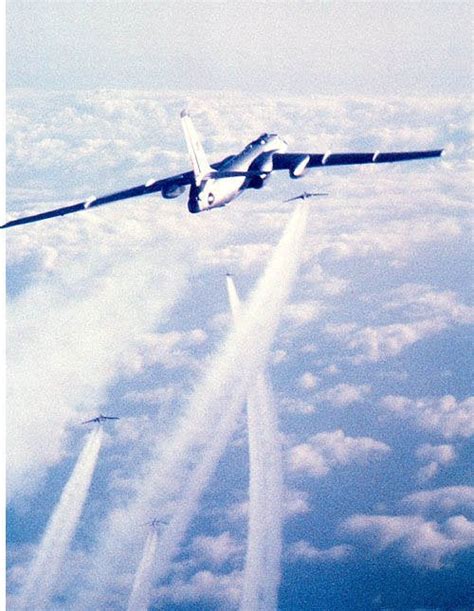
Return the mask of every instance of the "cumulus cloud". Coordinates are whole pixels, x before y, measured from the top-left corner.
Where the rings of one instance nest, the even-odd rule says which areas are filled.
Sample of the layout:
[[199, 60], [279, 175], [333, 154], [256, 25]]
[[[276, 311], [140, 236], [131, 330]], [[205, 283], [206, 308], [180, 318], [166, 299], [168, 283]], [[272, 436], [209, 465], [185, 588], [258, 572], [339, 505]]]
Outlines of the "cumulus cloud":
[[[106, 274], [101, 270], [103, 263], [101, 253], [90, 253], [88, 270], [90, 277], [86, 277], [83, 269], [70, 260], [63, 262], [65, 267], [53, 276], [44, 277], [8, 304], [8, 339], [9, 349], [7, 421], [8, 431], [7, 462], [11, 494], [30, 489], [44, 473], [46, 468], [63, 458], [67, 427], [80, 419], [79, 411], [97, 409], [105, 401], [107, 388], [135, 349], [137, 335], [151, 330], [156, 323], [168, 314], [184, 284], [187, 273], [184, 265], [177, 264], [173, 282], [167, 282], [164, 269], [154, 264], [159, 251], [152, 252], [145, 242], [141, 253], [131, 257], [123, 251], [117, 253]], [[169, 254], [161, 253], [162, 264], [174, 254], [177, 248], [169, 246]], [[162, 281], [160, 288], [156, 282], [159, 277]], [[135, 274], [138, 266], [141, 274]]]
[[428, 285], [407, 283], [402, 285], [387, 295], [388, 300], [382, 307], [387, 310], [402, 310], [413, 318], [437, 317], [442, 316], [456, 323], [463, 324], [472, 324], [474, 321], [474, 308], [461, 303], [457, 294], [453, 291], [439, 291]]
[[243, 550], [242, 546], [237, 543], [228, 531], [226, 531], [214, 537], [202, 535], [196, 537], [192, 540], [191, 547], [193, 551], [198, 557], [200, 561], [209, 562], [215, 566], [219, 566], [233, 559], [237, 555], [241, 554]]
[[292, 561], [302, 560], [306, 561], [323, 562], [335, 562], [344, 560], [351, 554], [352, 546], [346, 544], [342, 545], [338, 545], [325, 549], [320, 549], [315, 547], [305, 540], [300, 540], [289, 547], [289, 556]]
[[341, 529], [345, 532], [359, 537], [381, 550], [391, 547], [397, 548], [404, 557], [414, 564], [437, 570], [442, 567], [445, 560], [457, 552], [468, 548], [474, 545], [474, 522], [469, 521], [465, 516], [459, 515], [448, 518], [444, 523], [440, 524], [434, 521], [426, 521], [420, 516], [354, 515], [342, 522]]
[[293, 397], [286, 397], [282, 396], [279, 400], [279, 404], [281, 408], [290, 413], [295, 413], [304, 414], [308, 415], [314, 413], [316, 409], [314, 403], [297, 398]]
[[124, 399], [133, 403], [155, 405], [155, 406], [164, 403], [169, 403], [179, 397], [181, 389], [178, 387], [169, 385], [164, 387], [160, 387], [142, 391], [135, 390], [127, 392], [124, 396]]
[[451, 486], [443, 487], [431, 490], [425, 490], [413, 493], [403, 498], [401, 503], [407, 507], [423, 513], [433, 510], [442, 511], [450, 513], [461, 510], [467, 510], [474, 511], [474, 487], [461, 485], [459, 486]]
[[367, 384], [360, 385], [356, 385], [345, 383], [341, 383], [335, 386], [317, 393], [314, 397], [319, 401], [324, 401], [336, 407], [344, 407], [353, 403], [362, 401], [367, 397], [371, 390], [371, 386]]
[[295, 489], [288, 489], [287, 492], [285, 502], [285, 516], [290, 517], [296, 515], [300, 515], [310, 513], [311, 509], [309, 498], [309, 493], [306, 491]]
[[405, 220], [389, 221], [377, 224], [372, 227], [339, 234], [335, 240], [328, 247], [328, 251], [338, 260], [342, 260], [357, 257], [365, 257], [381, 255], [388, 257], [395, 257], [394, 261], [406, 262], [417, 248], [432, 243], [446, 242], [461, 235], [462, 229], [456, 218], [446, 218], [432, 217], [429, 223], [422, 219], [412, 219], [408, 225]]
[[308, 442], [294, 446], [289, 453], [289, 466], [292, 471], [305, 473], [314, 477], [323, 477], [334, 467], [354, 463], [365, 464], [369, 459], [378, 457], [390, 451], [389, 446], [384, 443], [368, 437], [353, 438], [345, 435], [341, 429], [331, 432], [320, 433], [309, 438]]
[[423, 444], [418, 447], [415, 453], [416, 457], [420, 460], [427, 461], [429, 462], [418, 470], [418, 479], [422, 482], [427, 481], [437, 474], [441, 465], [445, 465], [451, 463], [456, 457], [456, 453], [454, 447], [448, 444], [444, 444], [435, 446], [430, 444]]
[[305, 283], [314, 285], [317, 291], [331, 297], [340, 295], [346, 291], [350, 284], [350, 280], [341, 277], [331, 276], [327, 273], [319, 263], [313, 261], [310, 269], [304, 274], [302, 279]]
[[458, 295], [452, 291], [437, 291], [428, 285], [404, 284], [390, 292], [367, 296], [362, 299], [378, 312], [378, 316], [383, 319], [388, 311], [398, 319], [402, 318], [403, 322], [394, 321], [387, 324], [371, 325], [363, 325], [356, 323], [330, 323], [325, 326], [326, 333], [340, 341], [353, 353], [352, 362], [356, 364], [366, 362], [378, 362], [398, 355], [406, 348], [417, 342], [437, 334], [457, 324], [466, 325], [474, 321], [474, 309], [460, 302]]
[[400, 418], [405, 418], [413, 421], [418, 428], [429, 432], [438, 434], [448, 439], [455, 437], [470, 437], [474, 432], [474, 397], [469, 397], [461, 401], [450, 395], [434, 399], [426, 398], [415, 400], [397, 395], [389, 395], [381, 399], [380, 406]]
[[240, 571], [236, 570], [229, 573], [220, 574], [207, 570], [200, 570], [188, 579], [180, 578], [175, 579], [168, 585], [157, 588], [153, 592], [151, 600], [158, 600], [175, 604], [199, 604], [205, 601], [212, 603], [217, 604], [222, 608], [233, 609], [237, 609], [240, 598], [242, 575]]
[[202, 329], [194, 329], [187, 332], [172, 331], [165, 333], [149, 333], [138, 337], [136, 341], [136, 349], [128, 354], [125, 365], [130, 372], [136, 374], [146, 369], [155, 364], [159, 363], [167, 368], [176, 368], [185, 366], [190, 367], [198, 367], [200, 363], [190, 355], [191, 347], [203, 344], [207, 339], [207, 333]]
[[387, 325], [359, 327], [355, 325], [326, 325], [326, 331], [344, 343], [348, 348], [356, 353], [352, 358], [353, 363], [372, 362], [381, 361], [397, 355], [405, 348], [421, 340], [438, 333], [447, 327], [446, 321], [438, 319], [407, 323], [396, 323]]
[[305, 301], [304, 302], [300, 302], [288, 304], [285, 309], [285, 317], [298, 325], [302, 325], [313, 321], [318, 318], [321, 312], [322, 306], [318, 301]]
[[[311, 508], [308, 491], [295, 489], [287, 489], [284, 501], [284, 515], [288, 518], [294, 516], [303, 515], [311, 512]], [[226, 517], [232, 522], [240, 522], [246, 519], [248, 515], [248, 501], [242, 501], [231, 505], [226, 511]]]
[[313, 388], [317, 385], [318, 381], [318, 379], [315, 375], [308, 371], [304, 373], [299, 377], [298, 381], [298, 385], [302, 388], [306, 390], [312, 389]]

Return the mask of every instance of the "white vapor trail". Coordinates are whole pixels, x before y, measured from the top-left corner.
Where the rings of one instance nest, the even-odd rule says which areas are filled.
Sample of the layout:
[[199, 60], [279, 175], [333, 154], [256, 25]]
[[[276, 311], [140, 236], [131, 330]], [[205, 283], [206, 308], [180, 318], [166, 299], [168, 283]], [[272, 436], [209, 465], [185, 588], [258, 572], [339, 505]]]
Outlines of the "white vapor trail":
[[[254, 384], [249, 389], [247, 400], [247, 414], [249, 457], [249, 516], [248, 537], [241, 606], [241, 611], [271, 611], [277, 608], [282, 542], [282, 515], [283, 493], [282, 461], [277, 420], [272, 395], [271, 386], [262, 370], [256, 376]], [[227, 286], [230, 304], [235, 323], [238, 319], [240, 310], [239, 298], [232, 278], [227, 276]]]
[[[129, 525], [148, 520], [150, 515], [172, 516], [159, 541], [159, 555], [148, 585], [143, 584], [144, 594], [149, 591], [154, 580], [166, 576], [190, 522], [197, 509], [200, 498], [234, 430], [250, 384], [254, 382], [255, 372], [263, 369], [279, 322], [281, 312], [287, 300], [298, 266], [307, 216], [307, 205], [299, 205], [295, 210], [265, 271], [234, 327], [219, 350], [206, 365], [204, 377], [189, 398], [187, 407], [177, 423], [175, 432], [156, 444], [152, 457], [134, 482], [136, 496], [128, 505], [111, 513], [98, 543], [90, 578], [91, 591], [87, 592], [87, 600], [103, 601], [117, 581], [117, 576], [125, 572], [134, 556], [138, 559], [140, 542]], [[84, 592], [81, 601], [76, 601], [76, 608], [86, 601]]]
[[154, 564], [156, 560], [156, 556], [158, 537], [155, 529], [153, 526], [146, 540], [141, 561], [137, 570], [128, 604], [127, 611], [146, 611], [148, 607], [149, 594], [149, 590], [154, 570]]
[[40, 609], [49, 609], [48, 602], [55, 589], [56, 582], [77, 527], [88, 492], [103, 439], [103, 427], [99, 427], [91, 432], [80, 454], [70, 477], [64, 488], [58, 503], [50, 519], [31, 565], [28, 570], [27, 577], [20, 595], [17, 609], [23, 610]]

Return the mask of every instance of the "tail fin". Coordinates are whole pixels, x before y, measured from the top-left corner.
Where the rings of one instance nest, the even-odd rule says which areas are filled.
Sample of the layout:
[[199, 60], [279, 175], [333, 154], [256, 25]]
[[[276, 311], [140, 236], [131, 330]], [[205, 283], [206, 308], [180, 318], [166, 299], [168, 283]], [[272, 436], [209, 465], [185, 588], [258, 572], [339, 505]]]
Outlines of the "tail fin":
[[187, 145], [192, 164], [196, 185], [199, 186], [204, 178], [213, 171], [208, 162], [199, 138], [194, 128], [194, 126], [187, 112], [184, 109], [181, 113], [181, 119]]

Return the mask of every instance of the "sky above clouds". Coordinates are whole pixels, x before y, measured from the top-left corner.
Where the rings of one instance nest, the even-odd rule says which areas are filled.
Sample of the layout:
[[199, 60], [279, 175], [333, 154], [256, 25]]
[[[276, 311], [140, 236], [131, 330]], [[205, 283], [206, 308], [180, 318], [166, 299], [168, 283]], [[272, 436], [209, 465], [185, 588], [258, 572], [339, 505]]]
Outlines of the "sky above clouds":
[[[266, 369], [279, 419], [284, 462], [285, 514], [279, 609], [472, 608], [474, 490], [472, 478], [473, 410], [470, 330], [474, 316], [470, 292], [472, 163], [470, 155], [470, 10], [468, 2], [343, 3], [331, 2], [28, 3], [16, 1], [7, 5], [7, 213], [38, 211], [188, 169], [188, 162], [179, 120], [180, 109], [188, 108], [211, 161], [235, 152], [263, 131], [275, 131], [289, 141], [289, 150], [398, 150], [446, 147], [443, 160], [374, 167], [315, 170], [297, 182], [276, 174], [262, 191], [248, 192], [227, 208], [191, 217], [183, 199], [164, 200], [154, 195], [7, 232], [7, 366], [8, 594], [13, 609], [30, 561], [87, 437], [79, 422], [100, 412], [122, 417], [107, 427], [84, 510], [51, 608], [81, 608], [85, 600], [99, 600], [103, 608], [125, 609], [147, 529], [132, 519], [144, 513], [143, 476], [186, 423], [205, 434], [204, 420], [189, 418], [187, 407], [223, 348], [232, 325], [225, 289], [225, 273], [231, 271], [241, 299], [245, 302], [265, 268], [294, 210], [281, 201], [306, 189], [330, 192], [311, 204], [299, 272], [272, 346]], [[173, 560], [168, 577], [153, 584], [153, 609], [229, 609], [239, 607], [247, 536], [248, 456], [245, 422], [242, 415]], [[157, 512], [177, 512], [183, 482], [157, 470]]]
[[379, 95], [444, 93], [469, 93], [472, 84], [469, 58], [471, 54], [470, 2], [416, 2], [264, 1], [254, 2], [144, 1], [133, 3], [104, 1], [55, 2], [16, 0], [7, 4], [7, 74], [9, 86], [54, 89], [113, 87], [194, 90], [224, 88], [249, 92], [315, 94], [373, 93]]

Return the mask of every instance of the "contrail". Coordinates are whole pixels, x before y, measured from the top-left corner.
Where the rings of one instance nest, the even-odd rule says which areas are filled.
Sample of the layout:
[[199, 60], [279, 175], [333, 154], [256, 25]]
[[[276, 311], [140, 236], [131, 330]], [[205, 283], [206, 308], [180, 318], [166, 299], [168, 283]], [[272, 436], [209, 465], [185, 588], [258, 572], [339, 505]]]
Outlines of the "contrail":
[[[273, 407], [272, 393], [270, 384], [263, 372], [257, 372], [254, 385], [249, 388], [247, 399], [247, 414], [249, 453], [249, 519], [247, 548], [241, 604], [241, 611], [271, 611], [277, 607], [282, 541], [282, 514], [283, 492], [282, 462], [276, 413]], [[240, 310], [239, 298], [232, 278], [228, 276], [226, 280], [230, 304], [235, 323], [238, 319]]]
[[[241, 314], [238, 324], [232, 329], [223, 345], [207, 363], [204, 376], [193, 392], [173, 434], [156, 443], [151, 460], [147, 462], [134, 483], [136, 497], [125, 507], [113, 511], [103, 529], [90, 576], [92, 591], [82, 593], [76, 606], [96, 601], [103, 601], [119, 574], [123, 573], [133, 557], [137, 557], [139, 542], [128, 525], [148, 520], [149, 515], [173, 515], [159, 542], [159, 553], [152, 580], [163, 577], [169, 573], [171, 562], [178, 549], [198, 505], [200, 497], [234, 430], [250, 384], [254, 382], [255, 372], [263, 369], [278, 326], [281, 311], [287, 300], [298, 265], [307, 216], [307, 206], [302, 204], [297, 206], [267, 267]], [[143, 589], [150, 590], [151, 583]]]
[[[247, 308], [243, 309], [236, 322], [236, 328], [249, 326], [254, 333], [245, 335], [245, 342], [235, 356], [234, 371], [230, 371], [228, 383], [237, 384], [239, 377], [246, 380], [240, 390], [247, 390], [252, 382], [255, 370], [263, 370], [278, 324], [281, 311], [289, 294], [297, 270], [300, 248], [307, 217], [307, 207], [300, 207], [295, 212]], [[163, 534], [163, 548], [158, 559], [156, 577], [164, 577], [168, 572], [170, 563], [196, 510], [199, 499], [209, 479], [233, 432], [242, 404], [242, 394], [238, 393], [239, 399], [227, 405], [198, 466], [194, 469], [189, 479], [189, 485], [175, 516]], [[270, 494], [275, 493], [278, 498], [271, 500], [271, 507], [277, 501], [276, 516], [280, 514], [281, 478], [281, 467], [279, 459], [277, 434], [274, 430], [275, 419], [266, 418], [272, 428], [273, 443], [268, 444], [269, 434], [258, 434], [253, 425], [254, 451], [259, 439], [265, 440], [265, 447], [274, 452], [267, 466], [259, 451], [257, 455], [259, 474], [257, 479], [259, 486], [254, 486], [254, 493], [261, 496], [267, 485], [271, 486]], [[275, 605], [276, 597], [275, 584], [279, 583], [279, 562], [281, 543], [281, 518], [275, 517], [276, 532], [265, 542], [264, 559], [260, 566], [263, 575], [266, 567], [273, 570], [262, 592], [262, 603]], [[261, 374], [249, 397], [255, 425], [260, 401], [269, 409], [270, 403], [268, 387], [264, 378]], [[248, 363], [249, 353], [260, 348], [260, 358]], [[277, 470], [278, 474], [265, 474], [265, 466]], [[264, 499], [260, 498], [258, 505], [261, 509], [268, 501], [266, 494]], [[269, 555], [270, 567], [262, 566]], [[233, 303], [238, 298], [234, 287]], [[276, 562], [274, 554], [278, 556]]]
[[77, 527], [88, 492], [103, 439], [103, 430], [101, 426], [90, 433], [77, 461], [73, 471], [64, 488], [58, 503], [49, 521], [34, 558], [28, 571], [26, 580], [20, 594], [17, 609], [28, 611], [32, 609], [47, 609], [50, 597], [54, 592], [56, 582]]
[[146, 611], [148, 607], [149, 595], [149, 590], [154, 570], [154, 565], [156, 558], [157, 544], [158, 540], [155, 528], [152, 526], [149, 534], [146, 540], [141, 561], [137, 570], [128, 604], [127, 611]]

